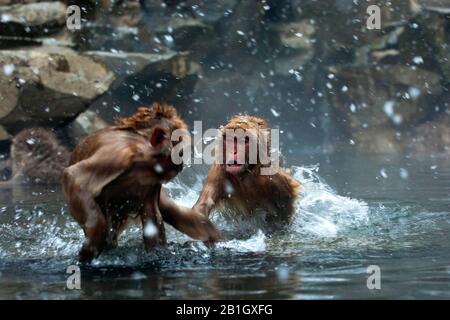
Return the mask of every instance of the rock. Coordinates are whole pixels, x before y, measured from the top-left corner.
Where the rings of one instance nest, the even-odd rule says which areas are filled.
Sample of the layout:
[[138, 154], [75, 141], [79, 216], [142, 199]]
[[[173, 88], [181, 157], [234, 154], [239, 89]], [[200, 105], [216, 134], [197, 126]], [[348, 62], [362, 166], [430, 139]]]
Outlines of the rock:
[[420, 5], [425, 9], [431, 11], [437, 12], [443, 14], [449, 14], [450, 12], [450, 1], [448, 0], [418, 0]]
[[6, 36], [0, 35], [0, 49], [11, 49], [16, 47], [35, 46], [60, 46], [75, 47], [74, 34], [66, 29], [62, 29], [62, 30], [48, 37], [43, 36], [41, 37], [35, 37], [13, 36]]
[[[371, 0], [365, 1], [337, 0], [310, 1], [296, 0], [292, 0], [292, 6], [296, 15], [297, 20], [306, 21], [316, 27], [316, 31], [317, 45], [325, 56], [331, 55], [330, 61], [337, 61], [332, 55], [337, 50], [351, 53], [360, 48], [364, 48], [365, 52], [356, 53], [365, 55], [372, 50], [377, 49], [377, 50], [386, 49], [385, 43], [389, 43], [390, 47], [397, 41], [398, 33], [402, 31], [401, 28], [407, 25], [415, 17], [421, 13], [421, 7], [417, 4], [417, 0], [393, 1], [387, 0], [375, 1]], [[372, 4], [376, 4], [380, 6], [381, 12], [381, 30], [370, 30], [367, 28], [366, 21], [369, 16], [367, 13], [367, 7]]]
[[371, 128], [356, 131], [352, 136], [357, 150], [362, 153], [369, 154], [388, 154], [399, 153], [403, 151], [403, 143], [399, 139], [397, 134], [395, 130], [388, 128]]
[[225, 65], [229, 65], [238, 68], [241, 73], [249, 73], [254, 72], [255, 68], [260, 67], [265, 53], [269, 49], [265, 41], [265, 35], [263, 25], [264, 10], [261, 2], [257, 1], [240, 1], [232, 11], [224, 17], [216, 27], [217, 33], [221, 35], [221, 44], [217, 47], [216, 52], [212, 51], [212, 54], [216, 54], [220, 55], [220, 61]]
[[423, 15], [418, 20], [422, 31], [417, 36], [421, 39], [420, 43], [415, 44], [411, 44], [410, 39], [406, 39], [405, 44], [401, 47], [404, 51], [402, 55], [412, 60], [414, 55], [423, 57], [424, 61], [428, 67], [439, 66], [440, 70], [446, 77], [450, 83], [450, 33], [448, 32], [449, 18], [448, 16], [434, 12], [430, 12]]
[[179, 53], [169, 51], [165, 53], [158, 54], [154, 54], [127, 52], [120, 52], [115, 53], [99, 51], [89, 51], [82, 53], [85, 55], [106, 65], [115, 75], [115, 80], [111, 86], [111, 89], [114, 89], [121, 85], [126, 78], [135, 74], [139, 74], [146, 68], [146, 72], [153, 73], [164, 71], [169, 73], [176, 77], [181, 78], [185, 77], [188, 75], [196, 73], [198, 68], [196, 65], [190, 63], [188, 54], [183, 52]]
[[6, 50], [0, 51], [0, 67], [2, 72], [0, 78], [0, 92], [2, 96], [2, 103], [0, 107], [0, 124], [13, 133], [25, 126], [38, 125], [62, 125], [84, 110], [91, 101], [108, 90], [114, 79], [113, 73], [103, 64], [95, 61], [89, 57], [81, 55], [70, 49], [58, 47], [41, 47], [24, 50]]
[[104, 24], [96, 22], [90, 22], [82, 25], [81, 31], [76, 33], [76, 41], [82, 51], [108, 51], [113, 53], [120, 52], [149, 52], [158, 53], [164, 51], [164, 46], [159, 43], [154, 34], [150, 33], [144, 29], [133, 26], [114, 26], [110, 24]]
[[210, 47], [215, 47], [218, 43], [218, 38], [212, 26], [205, 24], [200, 19], [174, 17], [167, 20], [165, 24], [152, 24], [151, 29], [165, 45], [177, 51], [189, 51], [191, 58], [197, 61], [204, 59], [208, 55]]
[[415, 67], [407, 67], [399, 65], [380, 65], [379, 67], [339, 66], [330, 68], [330, 73], [327, 77], [326, 84], [329, 100], [333, 110], [335, 118], [339, 124], [355, 143], [358, 150], [368, 153], [396, 153], [404, 150], [404, 141], [400, 140], [410, 129], [412, 125], [417, 125], [435, 112], [434, 107], [441, 97], [441, 77], [435, 73]]
[[96, 131], [107, 127], [110, 125], [97, 114], [90, 110], [86, 110], [86, 111], [78, 115], [72, 123], [67, 128], [71, 138], [77, 143], [83, 138], [92, 133]]
[[197, 75], [200, 71], [199, 65], [191, 62], [188, 53], [167, 52], [163, 54], [112, 53], [98, 52], [85, 52], [88, 56], [109, 66], [111, 70], [117, 74], [117, 79], [106, 94], [89, 106], [89, 110], [95, 113], [108, 123], [114, 123], [116, 118], [134, 113], [137, 107], [144, 105], [149, 105], [154, 101], [165, 101], [179, 107], [184, 106], [186, 100], [190, 99], [190, 95], [197, 80]]
[[[353, 131], [368, 128], [383, 126], [397, 128], [406, 127], [411, 124], [417, 123], [428, 115], [431, 109], [433, 96], [438, 96], [441, 92], [441, 77], [437, 74], [422, 69], [407, 67], [399, 65], [383, 65], [379, 67], [339, 66], [331, 67], [327, 85], [331, 104], [336, 112], [336, 116], [344, 119], [348, 130]], [[426, 109], [422, 106], [431, 106]]]
[[412, 134], [407, 145], [410, 154], [416, 157], [424, 157], [428, 158], [431, 156], [436, 157], [443, 156], [450, 157], [450, 117], [447, 113], [432, 121], [428, 121], [415, 129]]
[[93, 0], [95, 1], [91, 1], [93, 6], [91, 9], [95, 11], [95, 16], [97, 21], [99, 21], [103, 24], [110, 24], [116, 27], [125, 26], [132, 27], [136, 26], [140, 22], [141, 16], [141, 5], [139, 0], [129, 0], [125, 1], [107, 0], [97, 1]]
[[60, 2], [38, 2], [40, 3], [18, 4], [0, 6], [0, 35], [31, 37], [51, 34], [61, 29], [64, 25], [66, 21], [66, 5]]
[[146, 14], [145, 20], [152, 20], [160, 24], [164, 17], [179, 15], [192, 17], [206, 24], [212, 25], [216, 24], [226, 17], [235, 12], [236, 8], [241, 1], [239, 0], [217, 0], [213, 1], [195, 0], [142, 0], [144, 10]]
[[8, 133], [4, 127], [0, 125], [0, 141], [6, 141], [11, 139], [11, 135]]
[[[42, 0], [0, 0], [0, 5], [4, 6], [5, 5], [23, 4], [27, 4], [34, 3], [42, 2]], [[54, 1], [56, 1], [56, 0], [52, 0]]]
[[305, 19], [299, 22], [287, 23], [274, 23], [269, 28], [272, 41], [271, 47], [276, 49], [274, 50], [273, 57], [274, 70], [277, 75], [287, 75], [292, 74], [293, 70], [302, 70], [304, 65], [311, 61], [315, 53], [314, 42], [315, 26]]
[[274, 66], [274, 70], [275, 74], [284, 76], [288, 76], [294, 74], [298, 70], [302, 70], [305, 65], [314, 57], [314, 53], [311, 51], [307, 51], [303, 53], [287, 54], [279, 55], [273, 62]]
[[275, 33], [278, 41], [280, 45], [290, 48], [295, 49], [305, 50], [309, 50], [313, 49], [313, 44], [312, 37], [315, 32], [315, 26], [307, 20], [303, 20], [298, 22], [286, 23], [273, 24], [271, 28]]

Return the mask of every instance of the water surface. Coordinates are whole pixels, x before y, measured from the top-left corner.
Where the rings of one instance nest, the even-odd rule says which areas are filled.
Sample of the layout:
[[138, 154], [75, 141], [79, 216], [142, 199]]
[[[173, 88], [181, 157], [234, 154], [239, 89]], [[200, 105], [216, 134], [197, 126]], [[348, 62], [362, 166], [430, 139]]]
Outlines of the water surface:
[[[273, 234], [265, 234], [253, 223], [240, 222], [238, 226], [216, 214], [214, 220], [220, 229], [233, 238], [219, 244], [212, 250], [168, 227], [168, 247], [144, 252], [140, 227], [133, 227], [123, 234], [118, 248], [103, 255], [89, 266], [82, 268], [81, 290], [66, 289], [67, 267], [74, 264], [83, 239], [81, 230], [68, 213], [59, 188], [28, 187], [2, 188], [0, 195], [0, 299], [97, 299], [112, 298], [157, 299], [185, 298], [192, 299], [228, 298], [235, 299], [352, 299], [407, 298], [450, 299], [450, 217], [449, 213], [450, 187], [450, 165], [441, 159], [414, 160], [386, 158], [340, 157], [323, 157], [317, 160], [290, 153], [287, 158], [296, 178], [301, 181], [303, 187], [295, 218], [289, 229]], [[196, 201], [207, 168], [185, 168], [178, 178], [165, 186], [180, 204], [191, 205]], [[378, 265], [381, 271], [381, 290], [367, 289], [367, 268], [371, 265]]]

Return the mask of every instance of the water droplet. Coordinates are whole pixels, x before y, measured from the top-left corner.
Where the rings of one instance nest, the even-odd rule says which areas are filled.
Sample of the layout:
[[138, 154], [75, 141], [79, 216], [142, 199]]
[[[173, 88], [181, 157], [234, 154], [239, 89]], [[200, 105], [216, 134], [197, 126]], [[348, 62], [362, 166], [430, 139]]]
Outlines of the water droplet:
[[156, 165], [155, 163], [154, 169], [156, 173], [160, 174], [164, 172], [164, 170], [162, 166], [158, 163]]
[[279, 115], [281, 114], [274, 109], [272, 108], [270, 109], [272, 114], [273, 114], [273, 116], [277, 117], [281, 116]]
[[5, 64], [3, 67], [3, 71], [6, 76], [8, 76], [12, 75], [15, 69], [15, 68], [14, 64]]
[[143, 232], [145, 237], [153, 237], [157, 236], [158, 232], [158, 230], [154, 223], [149, 221], [147, 222], [146, 223]]

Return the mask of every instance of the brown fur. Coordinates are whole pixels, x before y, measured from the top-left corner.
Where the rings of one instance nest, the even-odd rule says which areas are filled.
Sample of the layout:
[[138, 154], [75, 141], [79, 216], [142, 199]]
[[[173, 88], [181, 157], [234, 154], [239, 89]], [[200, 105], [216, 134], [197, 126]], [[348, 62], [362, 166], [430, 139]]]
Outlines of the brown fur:
[[[63, 191], [73, 217], [82, 227], [86, 236], [86, 240], [80, 252], [80, 261], [90, 261], [101, 253], [103, 249], [117, 245], [117, 236], [125, 226], [131, 215], [136, 214], [140, 217], [144, 228], [151, 223], [157, 228], [155, 234], [144, 234], [144, 242], [147, 248], [165, 243], [165, 233], [163, 219], [181, 231], [197, 239], [208, 241], [215, 241], [219, 236], [214, 226], [202, 215], [187, 208], [178, 207], [161, 190], [161, 183], [171, 179], [182, 169], [182, 165], [175, 165], [171, 159], [172, 143], [169, 138], [173, 130], [187, 127], [178, 116], [174, 108], [165, 104], [154, 103], [151, 109], [141, 108], [133, 116], [119, 120], [118, 126], [100, 130], [87, 137], [78, 144], [72, 154], [69, 167], [64, 170], [63, 183]], [[156, 134], [161, 131], [165, 133], [164, 139], [155, 146], [152, 142]]]
[[[230, 210], [236, 215], [245, 216], [251, 216], [256, 214], [261, 210], [268, 213], [266, 221], [271, 225], [289, 223], [294, 211], [294, 204], [299, 194], [300, 184], [290, 176], [286, 170], [280, 168], [278, 172], [273, 175], [261, 175], [260, 172], [262, 165], [259, 163], [253, 166], [245, 165], [242, 171], [238, 173], [231, 173], [227, 171], [225, 165], [216, 163], [212, 165], [205, 184], [198, 200], [193, 208], [208, 216], [212, 210], [219, 208]], [[231, 118], [230, 122], [223, 127], [223, 133], [227, 129], [243, 129], [247, 131], [269, 128], [268, 123], [263, 119], [251, 116], [243, 116], [239, 115]], [[227, 189], [231, 189], [232, 193], [227, 193]], [[261, 139], [258, 135], [257, 139]]]
[[67, 165], [70, 153], [66, 148], [62, 146], [52, 131], [46, 128], [37, 127], [24, 129], [15, 136], [12, 141], [11, 152], [11, 160], [13, 176], [11, 180], [15, 182], [30, 182], [44, 184], [54, 184], [59, 183], [65, 166]]
[[164, 103], [154, 102], [151, 108], [140, 107], [136, 113], [129, 117], [121, 118], [117, 121], [116, 126], [120, 129], [138, 129], [136, 130], [147, 128], [149, 127], [149, 123], [154, 119], [166, 118], [172, 121], [174, 127], [181, 129], [182, 128], [186, 129], [187, 127], [185, 123], [180, 119], [175, 108], [172, 106]]

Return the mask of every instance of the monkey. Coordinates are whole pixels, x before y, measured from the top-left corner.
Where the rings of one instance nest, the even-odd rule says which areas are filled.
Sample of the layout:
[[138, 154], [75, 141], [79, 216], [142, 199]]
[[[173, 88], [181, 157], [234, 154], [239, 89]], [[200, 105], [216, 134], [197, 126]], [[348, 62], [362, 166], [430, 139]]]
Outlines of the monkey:
[[133, 116], [119, 119], [115, 126], [99, 130], [83, 139], [75, 148], [71, 155], [69, 164], [63, 171], [63, 192], [72, 215], [82, 228], [86, 238], [79, 253], [79, 261], [88, 262], [97, 257], [102, 251], [116, 246], [118, 236], [133, 217], [133, 213], [137, 213], [136, 218], [140, 218], [143, 228], [144, 245], [148, 249], [158, 244], [164, 245], [166, 241], [163, 219], [191, 237], [206, 242], [213, 242], [220, 238], [219, 232], [208, 218], [190, 209], [177, 206], [160, 187], [162, 183], [173, 178], [181, 171], [183, 164], [174, 164], [171, 158], [171, 151], [177, 143], [185, 143], [188, 135], [181, 137], [181, 141], [171, 143], [171, 135], [174, 130], [186, 130], [187, 126], [178, 115], [174, 107], [164, 103], [154, 102], [150, 108], [141, 107]]
[[38, 127], [22, 129], [18, 134], [13, 137], [11, 145], [10, 159], [6, 161], [5, 166], [11, 167], [12, 175], [8, 181], [4, 181], [2, 185], [20, 184], [29, 183], [47, 185], [55, 185], [60, 183], [63, 171], [69, 160], [70, 153], [59, 141], [56, 136], [50, 128]]
[[[268, 175], [261, 174], [263, 166], [259, 157], [253, 164], [249, 160], [250, 140], [256, 142], [264, 138], [270, 146], [270, 141], [264, 133], [270, 129], [266, 120], [254, 116], [242, 115], [235, 115], [220, 131], [223, 143], [218, 143], [225, 151], [219, 152], [209, 171], [199, 198], [193, 208], [208, 217], [214, 209], [225, 209], [225, 211], [231, 211], [234, 216], [249, 217], [259, 215], [262, 210], [265, 214], [264, 221], [269, 231], [289, 224], [293, 215], [295, 202], [298, 197], [300, 186], [299, 182], [293, 179], [285, 169], [280, 168], [274, 174]], [[237, 137], [230, 141], [226, 141], [229, 130], [243, 130], [245, 134], [245, 141], [238, 141]], [[239, 154], [245, 154], [244, 162], [237, 163]]]

